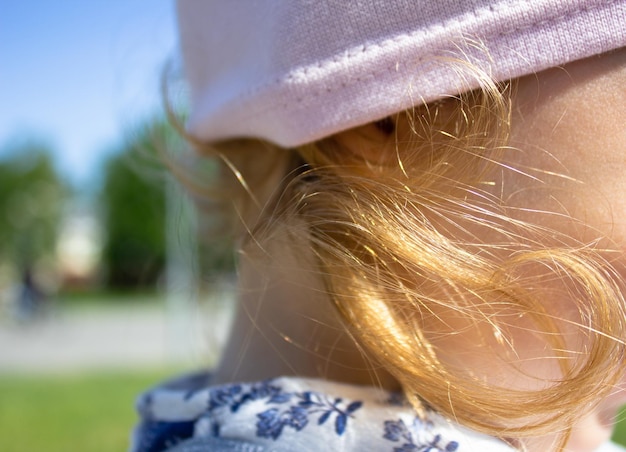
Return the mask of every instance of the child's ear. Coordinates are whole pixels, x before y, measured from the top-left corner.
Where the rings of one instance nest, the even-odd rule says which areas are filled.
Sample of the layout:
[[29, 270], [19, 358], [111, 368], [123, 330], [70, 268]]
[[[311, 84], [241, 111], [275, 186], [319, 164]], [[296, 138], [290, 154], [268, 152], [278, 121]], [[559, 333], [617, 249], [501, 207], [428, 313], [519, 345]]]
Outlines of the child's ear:
[[386, 117], [380, 120], [374, 122], [374, 124], [378, 130], [379, 130], [388, 136], [392, 134], [395, 130], [395, 123], [393, 118], [389, 116]]
[[384, 163], [390, 150], [395, 149], [396, 135], [396, 126], [397, 114], [392, 117], [387, 117], [380, 120], [339, 133], [334, 138], [341, 147], [348, 150], [353, 156], [360, 160], [364, 160], [370, 163], [379, 164]]

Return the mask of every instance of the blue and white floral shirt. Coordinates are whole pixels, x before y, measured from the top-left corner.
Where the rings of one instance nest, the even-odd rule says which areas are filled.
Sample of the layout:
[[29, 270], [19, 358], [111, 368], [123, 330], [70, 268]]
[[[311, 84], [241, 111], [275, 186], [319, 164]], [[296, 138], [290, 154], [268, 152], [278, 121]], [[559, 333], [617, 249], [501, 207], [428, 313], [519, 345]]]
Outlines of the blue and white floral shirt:
[[[222, 451], [243, 452], [344, 451], [437, 452], [513, 452], [513, 448], [499, 440], [473, 432], [457, 425], [432, 412], [424, 419], [420, 419], [401, 396], [371, 387], [363, 387], [310, 379], [294, 378], [281, 378], [253, 383], [229, 384], [207, 388], [208, 374], [197, 374], [164, 385], [148, 392], [139, 398], [138, 405], [141, 421], [134, 434], [131, 452], [154, 452], [161, 451], [184, 452]], [[607, 444], [605, 452], [624, 450]]]

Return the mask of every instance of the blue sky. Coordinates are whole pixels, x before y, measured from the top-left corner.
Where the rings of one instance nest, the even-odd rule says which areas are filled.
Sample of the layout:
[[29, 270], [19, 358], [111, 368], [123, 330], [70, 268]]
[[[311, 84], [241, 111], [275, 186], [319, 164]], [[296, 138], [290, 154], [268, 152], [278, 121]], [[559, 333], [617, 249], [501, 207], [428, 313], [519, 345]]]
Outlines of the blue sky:
[[172, 0], [50, 0], [32, 1], [0, 0], [0, 147], [27, 135], [34, 135], [53, 145], [60, 170], [75, 183], [88, 183], [101, 162], [125, 131], [160, 107], [159, 78], [163, 64], [174, 52], [176, 43], [174, 5]]

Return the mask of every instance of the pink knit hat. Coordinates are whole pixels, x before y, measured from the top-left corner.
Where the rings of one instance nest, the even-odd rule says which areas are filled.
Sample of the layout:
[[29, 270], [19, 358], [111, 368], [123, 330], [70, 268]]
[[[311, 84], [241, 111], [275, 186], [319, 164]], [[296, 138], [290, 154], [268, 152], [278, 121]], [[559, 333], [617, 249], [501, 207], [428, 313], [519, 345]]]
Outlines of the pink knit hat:
[[238, 137], [263, 138], [286, 147], [307, 143], [340, 131], [376, 120], [411, 106], [478, 87], [477, 79], [464, 78], [455, 65], [447, 63], [442, 58], [460, 56], [496, 80], [505, 80], [611, 50], [626, 45], [626, 0], [221, 0], [178, 0], [180, 35], [185, 71], [191, 89], [191, 108], [188, 130], [198, 138], [209, 141]]

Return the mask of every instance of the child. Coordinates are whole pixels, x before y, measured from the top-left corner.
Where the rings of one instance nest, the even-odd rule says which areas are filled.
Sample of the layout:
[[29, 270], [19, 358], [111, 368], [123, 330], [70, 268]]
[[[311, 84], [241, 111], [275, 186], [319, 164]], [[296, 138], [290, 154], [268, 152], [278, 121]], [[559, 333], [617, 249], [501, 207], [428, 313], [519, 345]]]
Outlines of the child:
[[210, 376], [199, 374], [161, 387], [140, 399], [144, 419], [137, 431], [135, 450], [330, 451], [347, 450], [430, 451], [607, 451], [624, 449], [608, 442], [614, 415], [626, 398], [621, 392], [626, 348], [625, 262], [626, 78], [626, 1], [541, 0], [525, 1], [355, 1], [307, 0], [215, 2], [180, 0], [178, 4], [182, 49], [192, 102], [187, 131], [200, 153], [220, 158], [225, 169], [217, 191], [239, 223], [239, 311], [222, 361]]

